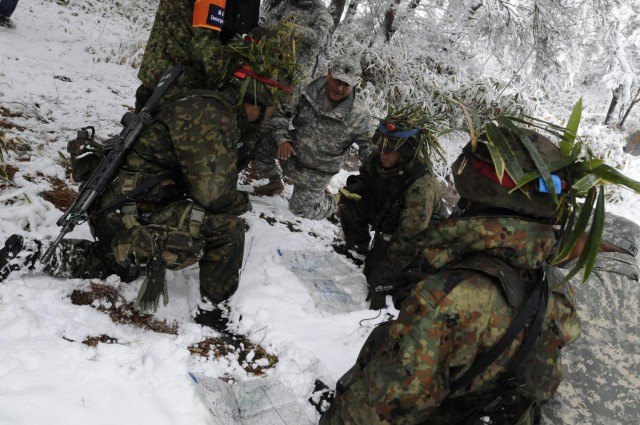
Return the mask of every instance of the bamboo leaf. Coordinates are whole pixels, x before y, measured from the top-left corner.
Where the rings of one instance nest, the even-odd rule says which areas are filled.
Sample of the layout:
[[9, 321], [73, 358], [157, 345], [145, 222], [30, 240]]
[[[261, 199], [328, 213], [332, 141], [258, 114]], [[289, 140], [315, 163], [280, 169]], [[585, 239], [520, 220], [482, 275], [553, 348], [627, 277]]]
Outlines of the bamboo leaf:
[[582, 282], [584, 283], [590, 275], [596, 260], [596, 258], [600, 250], [600, 246], [604, 227], [605, 203], [605, 188], [600, 186], [596, 208], [594, 213], [591, 227], [587, 241], [580, 257], [579, 261], [584, 260], [584, 272]]
[[595, 186], [601, 183], [600, 177], [596, 174], [592, 172], [584, 176], [577, 181], [572, 185], [572, 188], [580, 193], [585, 193]]
[[566, 235], [566, 230], [571, 229], [568, 235], [565, 237], [559, 253], [553, 261], [554, 264], [560, 263], [567, 259], [584, 232], [588, 224], [596, 197], [596, 189], [589, 191], [580, 211], [574, 227], [571, 221], [563, 232], [563, 236]]
[[473, 151], [475, 151], [477, 146], [477, 133], [474, 126], [474, 120], [471, 115], [470, 109], [463, 103], [452, 98], [448, 98], [448, 100], [461, 108], [465, 117], [469, 131], [470, 140], [472, 147]]
[[573, 144], [577, 135], [578, 130], [581, 118], [582, 110], [582, 96], [576, 104], [573, 109], [559, 147], [563, 156], [569, 155]]
[[606, 164], [602, 164], [602, 165], [593, 170], [592, 174], [597, 176], [600, 179], [614, 185], [621, 185], [626, 187], [636, 192], [636, 193], [640, 193], [640, 182], [639, 182], [624, 175], [619, 171], [613, 167]]

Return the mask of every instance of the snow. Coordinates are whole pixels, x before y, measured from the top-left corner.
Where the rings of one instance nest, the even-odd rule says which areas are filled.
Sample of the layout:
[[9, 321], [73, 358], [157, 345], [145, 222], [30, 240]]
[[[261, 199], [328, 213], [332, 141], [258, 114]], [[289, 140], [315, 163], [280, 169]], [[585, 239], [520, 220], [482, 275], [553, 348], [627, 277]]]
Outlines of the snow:
[[[73, 305], [69, 297], [74, 290], [85, 288], [88, 282], [78, 279], [57, 279], [38, 273], [13, 277], [0, 286], [0, 424], [50, 425], [121, 424], [208, 424], [211, 417], [188, 372], [240, 381], [253, 379], [232, 355], [218, 359], [196, 357], [186, 348], [218, 333], [190, 320], [199, 300], [197, 268], [168, 273], [170, 305], [159, 308], [155, 318], [177, 324], [178, 335], [158, 333], [130, 325], [117, 324], [93, 306]], [[66, 178], [61, 153], [80, 127], [92, 125], [102, 139], [119, 131], [119, 118], [132, 106], [137, 85], [136, 72], [155, 11], [154, 0], [87, 1], [21, 0], [12, 18], [16, 28], [0, 27], [0, 114], [11, 113], [6, 119], [17, 127], [5, 129], [5, 137], [18, 145], [5, 154], [5, 162], [19, 168], [14, 185], [0, 192], [0, 242], [15, 232], [44, 240], [57, 236], [59, 230], [55, 223], [62, 213], [37, 194], [51, 188], [45, 177]], [[294, 217], [288, 210], [285, 198], [291, 195], [289, 186], [283, 197], [253, 198], [253, 211], [243, 216], [248, 226], [240, 287], [230, 302], [232, 327], [279, 358], [275, 367], [267, 370], [267, 377], [279, 380], [292, 390], [307, 417], [314, 423], [319, 417], [307, 400], [318, 377], [331, 386], [353, 363], [368, 333], [394, 309], [381, 314], [365, 309], [345, 314], [328, 315], [317, 309], [306, 287], [280, 262], [278, 250], [331, 251], [331, 244], [341, 235], [338, 227], [324, 220], [316, 222]], [[622, 153], [619, 141], [607, 128], [592, 126], [594, 141], [602, 145], [600, 152], [610, 151], [631, 178], [640, 178], [640, 162]], [[636, 220], [638, 197], [622, 191], [612, 210]], [[112, 277], [105, 283], [121, 290], [128, 303], [135, 299], [141, 280], [127, 285]], [[116, 339], [118, 343], [90, 346], [80, 343], [86, 338], [102, 335]], [[341, 172], [329, 187], [334, 193], [350, 173]], [[87, 227], [82, 226], [68, 236], [91, 238]], [[293, 232], [282, 222], [289, 222], [299, 231]], [[273, 225], [262, 217], [275, 218]]]

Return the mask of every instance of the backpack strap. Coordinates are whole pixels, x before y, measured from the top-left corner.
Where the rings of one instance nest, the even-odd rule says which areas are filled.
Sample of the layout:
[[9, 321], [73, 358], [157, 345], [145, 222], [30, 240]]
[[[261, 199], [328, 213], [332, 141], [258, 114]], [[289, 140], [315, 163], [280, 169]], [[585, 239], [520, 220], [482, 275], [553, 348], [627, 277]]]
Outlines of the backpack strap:
[[[505, 333], [495, 344], [477, 358], [463, 375], [450, 384], [450, 392], [443, 402], [452, 394], [469, 384], [497, 359], [512, 343], [521, 331], [525, 332], [524, 340], [513, 358], [501, 383], [492, 397], [477, 407], [469, 409], [455, 424], [463, 423], [466, 419], [480, 411], [491, 413], [503, 405], [514, 400], [507, 400], [509, 392], [518, 391], [521, 384], [519, 374], [541, 333], [545, 315], [549, 294], [548, 284], [541, 269], [536, 271], [536, 276], [533, 280], [533, 287], [528, 295], [523, 300], [518, 313]], [[513, 287], [525, 287], [526, 282], [522, 281], [509, 284], [504, 277], [510, 276], [514, 278], [513, 272], [514, 268], [493, 257], [476, 256], [448, 268], [449, 269], [466, 269], [484, 272], [499, 279], [507, 298], [514, 297]], [[481, 261], [486, 263], [483, 270], [478, 268]], [[498, 266], [502, 262], [502, 269]]]

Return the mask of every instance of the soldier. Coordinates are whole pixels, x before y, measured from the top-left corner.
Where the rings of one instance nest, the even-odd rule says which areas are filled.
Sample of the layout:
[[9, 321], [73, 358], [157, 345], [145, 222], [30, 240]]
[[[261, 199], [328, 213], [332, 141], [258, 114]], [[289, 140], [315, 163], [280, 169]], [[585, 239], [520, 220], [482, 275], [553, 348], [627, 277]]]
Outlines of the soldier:
[[261, 20], [261, 26], [270, 29], [282, 22], [289, 22], [295, 24], [294, 30], [300, 39], [297, 64], [299, 73], [296, 79], [305, 85], [313, 76], [318, 61], [319, 53], [328, 45], [333, 25], [333, 21], [323, 1], [319, 0], [284, 0], [265, 14]]
[[305, 218], [314, 219], [322, 219], [335, 213], [337, 209], [335, 197], [327, 193], [326, 189], [333, 176], [337, 173], [344, 162], [352, 144], [358, 144], [360, 158], [365, 159], [368, 153], [372, 131], [369, 118], [365, 114], [361, 104], [357, 99], [353, 88], [359, 83], [361, 72], [360, 64], [353, 57], [341, 56], [333, 60], [326, 76], [318, 78], [305, 87], [296, 108], [292, 122], [293, 129], [289, 129], [289, 122], [285, 119], [277, 119], [277, 129], [257, 146], [253, 162], [254, 169], [260, 176], [269, 178], [269, 184], [254, 188], [254, 193], [261, 195], [273, 195], [284, 191], [284, 184], [278, 170], [274, 158], [278, 158], [286, 176], [292, 180], [294, 185], [293, 193], [289, 201], [289, 207], [292, 213]]
[[[238, 216], [250, 209], [247, 193], [237, 191], [236, 148], [242, 129], [250, 123], [264, 119], [273, 112], [279, 94], [293, 89], [271, 79], [273, 75], [295, 70], [295, 61], [290, 62], [292, 43], [287, 44], [287, 33], [279, 32], [257, 44], [252, 42], [248, 49], [265, 49], [278, 45], [278, 50], [272, 53], [280, 69], [263, 69], [266, 74], [259, 75], [251, 71], [251, 54], [231, 59], [235, 61], [245, 60], [248, 65], [229, 75], [225, 90], [188, 89], [195, 74], [187, 73], [179, 88], [160, 104], [152, 124], [144, 130], [124, 160], [106, 191], [99, 196], [92, 208], [90, 226], [96, 241], [65, 239], [58, 247], [46, 270], [50, 275], [79, 278], [104, 278], [115, 273], [126, 283], [146, 272], [147, 278], [142, 286], [136, 304], [141, 312], [155, 312], [161, 293], [166, 304], [168, 300], [164, 268], [178, 270], [198, 262], [200, 270], [200, 291], [204, 300], [217, 304], [229, 298], [237, 288], [243, 255], [245, 224]], [[12, 235], [0, 254], [0, 277], [26, 262], [31, 266], [38, 255], [31, 242], [18, 235]], [[132, 200], [129, 193], [140, 186], [147, 188]], [[206, 319], [208, 312], [201, 311], [195, 320], [200, 323]], [[241, 85], [248, 87], [242, 97]], [[229, 55], [242, 49], [231, 49]], [[153, 49], [146, 53], [153, 55]]]
[[[640, 272], [636, 258], [640, 244], [640, 226], [630, 220], [607, 212], [601, 246], [592, 273], [585, 283], [581, 284], [582, 275], [571, 279], [579, 286], [576, 292], [577, 306], [583, 337], [563, 352], [563, 380], [557, 393], [543, 409], [545, 423], [555, 424], [560, 423], [635, 423], [632, 418], [638, 418], [640, 414], [637, 396], [638, 385], [629, 381], [629, 377], [637, 376], [638, 355], [640, 348], [636, 335], [640, 323], [638, 317], [640, 294]], [[556, 270], [556, 280], [563, 278], [569, 270], [573, 269], [577, 260], [574, 259]]]
[[[425, 113], [419, 106], [408, 106], [387, 115], [378, 126], [372, 140], [376, 147], [360, 168], [360, 174], [348, 177], [346, 188], [340, 190], [339, 216], [347, 248], [366, 255], [364, 271], [367, 280], [372, 309], [384, 308], [385, 296], [402, 271], [421, 271], [422, 257], [413, 240], [417, 234], [426, 229], [433, 215], [439, 212], [440, 204], [440, 187], [433, 175], [431, 161], [429, 156], [434, 140], [429, 131], [424, 125]], [[368, 249], [371, 240], [370, 227], [375, 233], [372, 248]]]
[[[467, 145], [452, 167], [455, 185], [466, 207], [463, 215], [457, 218], [432, 222], [419, 241], [431, 274], [421, 281], [402, 303], [397, 319], [378, 326], [365, 343], [354, 366], [337, 382], [335, 399], [320, 424], [482, 424], [533, 424], [539, 413], [539, 405], [550, 398], [560, 382], [560, 349], [578, 338], [580, 334], [577, 318], [567, 286], [550, 289], [542, 277], [542, 267], [555, 244], [554, 219], [557, 205], [551, 194], [539, 191], [532, 185], [515, 191], [512, 179], [497, 177], [487, 141]], [[560, 150], [547, 139], [533, 132], [513, 133], [501, 128], [502, 140], [509, 145], [524, 172], [536, 171], [537, 167], [520, 137], [527, 137], [547, 164], [562, 157]], [[566, 182], [565, 168], [554, 172]]]

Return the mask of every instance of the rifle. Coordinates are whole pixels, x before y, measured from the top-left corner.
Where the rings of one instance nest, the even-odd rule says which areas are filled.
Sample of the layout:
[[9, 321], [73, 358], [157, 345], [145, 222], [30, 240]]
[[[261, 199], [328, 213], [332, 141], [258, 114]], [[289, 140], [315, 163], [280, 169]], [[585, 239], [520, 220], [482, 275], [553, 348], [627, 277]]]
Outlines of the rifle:
[[119, 135], [108, 140], [105, 144], [106, 154], [86, 182], [81, 188], [72, 205], [59, 220], [55, 223], [62, 228], [58, 236], [49, 247], [41, 260], [44, 265], [48, 264], [55, 250], [66, 234], [72, 231], [77, 225], [85, 222], [88, 218], [88, 211], [95, 200], [106, 188], [119, 168], [122, 161], [145, 128], [153, 122], [153, 115], [160, 100], [182, 73], [181, 67], [177, 66], [165, 72], [159, 81], [153, 93], [141, 111], [136, 114], [132, 112], [128, 112], [123, 115], [121, 122], [124, 128]]

